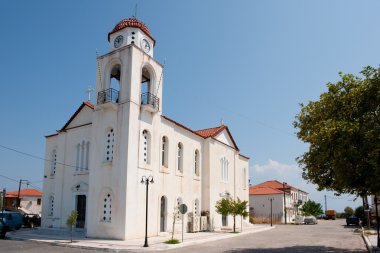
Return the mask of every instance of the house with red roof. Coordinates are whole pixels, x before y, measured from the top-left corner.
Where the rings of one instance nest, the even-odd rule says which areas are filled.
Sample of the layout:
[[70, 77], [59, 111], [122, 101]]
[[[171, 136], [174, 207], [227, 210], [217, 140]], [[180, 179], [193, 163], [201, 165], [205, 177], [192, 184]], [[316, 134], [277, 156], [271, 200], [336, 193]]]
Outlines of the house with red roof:
[[[42, 208], [41, 199], [42, 201], [42, 192], [38, 190], [34, 189], [22, 189], [19, 191], [6, 192], [5, 203], [5, 208], [8, 210], [19, 210], [24, 213], [29, 214], [41, 214]], [[19, 197], [20, 199], [20, 204], [19, 208], [17, 208], [18, 198]]]
[[256, 217], [260, 217], [267, 218], [273, 216], [278, 221], [283, 222], [290, 223], [294, 221], [295, 217], [299, 212], [299, 208], [308, 200], [308, 193], [284, 182], [280, 182], [276, 180], [271, 180], [249, 187], [249, 198], [250, 214]]
[[[180, 230], [183, 221], [187, 231], [193, 232], [231, 227], [233, 223], [232, 217], [225, 217], [215, 211], [215, 203], [222, 198], [238, 198], [248, 200], [249, 157], [242, 154], [228, 127], [224, 124], [199, 130], [194, 130], [163, 114], [163, 65], [153, 57], [154, 48], [156, 41], [145, 24], [134, 17], [119, 22], [108, 34], [110, 51], [97, 57], [95, 100], [82, 103], [73, 114], [57, 132], [46, 136], [46, 160], [44, 168], [42, 227], [66, 227], [66, 217], [74, 210], [78, 211], [77, 228], [84, 229], [89, 237], [120, 239], [144, 238], [145, 234], [145, 213], [148, 209], [148, 237], [172, 231], [173, 213], [179, 205], [186, 204], [188, 212], [183, 218], [179, 214], [174, 229]], [[249, 227], [249, 221], [245, 220], [245, 224]]]

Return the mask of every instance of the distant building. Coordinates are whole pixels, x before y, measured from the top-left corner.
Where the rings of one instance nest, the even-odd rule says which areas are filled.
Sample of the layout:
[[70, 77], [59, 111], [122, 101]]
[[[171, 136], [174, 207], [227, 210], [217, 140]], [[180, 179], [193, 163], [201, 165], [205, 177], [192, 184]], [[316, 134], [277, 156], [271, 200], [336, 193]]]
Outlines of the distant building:
[[[42, 192], [38, 190], [34, 189], [23, 189], [21, 190], [20, 191], [20, 208], [19, 208], [23, 213], [32, 214], [41, 214], [42, 208], [41, 202], [42, 196]], [[12, 192], [8, 192], [6, 193], [5, 202], [5, 208], [8, 210], [17, 210], [18, 191], [14, 191]]]
[[[254, 215], [256, 217], [262, 217], [269, 218], [271, 213], [271, 198], [272, 200], [272, 212], [273, 216], [282, 222], [285, 222], [285, 207], [286, 209], [286, 222], [290, 222], [294, 221], [295, 215], [299, 214], [299, 210], [306, 201], [308, 201], [308, 193], [290, 185], [282, 183], [276, 180], [271, 181], [267, 181], [257, 185], [251, 186], [249, 190], [249, 202], [250, 210]], [[284, 194], [285, 196], [285, 204], [284, 201]]]
[[[174, 208], [183, 203], [188, 206], [188, 213], [184, 217], [185, 229], [199, 224], [199, 220], [208, 221], [208, 226], [214, 228], [233, 225], [232, 216], [224, 217], [215, 211], [215, 205], [218, 200], [227, 197], [248, 200], [249, 158], [241, 154], [228, 127], [223, 124], [219, 126], [195, 131], [163, 115], [163, 65], [153, 58], [154, 40], [145, 24], [134, 18], [120, 21], [108, 35], [110, 51], [98, 57], [97, 82], [95, 90], [96, 98], [95, 104], [84, 102], [62, 128], [56, 133], [46, 137], [46, 157], [43, 188], [44, 192], [42, 220], [42, 227], [66, 227], [66, 218], [72, 210], [78, 211], [77, 228], [85, 228], [88, 237], [122, 239], [143, 238], [145, 233], [146, 186], [141, 183], [143, 177], [153, 176], [154, 183], [149, 185], [148, 236], [154, 236], [171, 230], [173, 217], [182, 217], [173, 214]], [[177, 219], [179, 224], [183, 222]]]

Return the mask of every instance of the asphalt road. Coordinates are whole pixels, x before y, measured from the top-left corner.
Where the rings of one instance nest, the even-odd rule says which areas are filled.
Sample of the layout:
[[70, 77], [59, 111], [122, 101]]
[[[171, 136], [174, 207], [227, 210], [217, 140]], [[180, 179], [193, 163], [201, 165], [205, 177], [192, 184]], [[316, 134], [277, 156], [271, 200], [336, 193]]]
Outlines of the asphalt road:
[[[360, 234], [354, 232], [355, 227], [345, 227], [345, 220], [327, 221], [322, 220], [316, 225], [279, 225], [274, 229], [268, 231], [245, 235], [223, 240], [216, 241], [167, 251], [170, 253], [183, 253], [192, 252], [211, 253], [215, 252], [236, 253], [246, 253], [250, 252], [261, 253], [318, 253], [323, 252], [334, 253], [349, 252], [354, 253], [367, 252], [364, 242]], [[25, 252], [32, 253], [46, 253], [50, 252], [59, 253], [84, 253], [101, 252], [101, 251], [73, 248], [69, 248], [58, 246], [54, 246], [44, 243], [39, 243], [28, 241], [0, 240], [0, 253], [21, 253]]]
[[241, 236], [230, 239], [217, 241], [170, 251], [172, 253], [202, 252], [207, 253], [219, 252], [232, 253], [246, 253], [250, 252], [261, 253], [314, 253], [327, 252], [331, 253], [350, 252], [352, 253], [367, 252], [366, 246], [360, 234], [353, 231], [358, 227], [349, 227], [345, 226], [345, 220], [326, 221], [322, 220], [316, 225], [277, 225], [275, 229], [263, 232]]

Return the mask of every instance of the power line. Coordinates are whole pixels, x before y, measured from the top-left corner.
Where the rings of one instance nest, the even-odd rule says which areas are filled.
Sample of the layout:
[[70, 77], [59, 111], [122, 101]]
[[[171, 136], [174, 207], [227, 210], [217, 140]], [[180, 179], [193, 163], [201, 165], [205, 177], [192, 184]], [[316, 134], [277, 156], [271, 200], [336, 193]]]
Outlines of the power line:
[[[33, 184], [30, 183], [32, 182], [28, 180], [28, 183], [27, 181], [26, 185], [31, 186], [32, 189], [36, 189], [42, 191], [41, 188]], [[14, 179], [0, 174], [0, 177], [2, 177], [9, 180], [14, 182], [19, 183], [19, 180]]]
[[78, 166], [71, 165], [63, 163], [62, 163], [55, 161], [44, 158], [31, 154], [21, 151], [5, 146], [0, 144], [0, 148], [1, 148], [15, 152], [23, 155], [26, 156], [40, 160], [47, 161], [49, 162], [58, 164], [74, 168], [82, 169], [86, 169]]

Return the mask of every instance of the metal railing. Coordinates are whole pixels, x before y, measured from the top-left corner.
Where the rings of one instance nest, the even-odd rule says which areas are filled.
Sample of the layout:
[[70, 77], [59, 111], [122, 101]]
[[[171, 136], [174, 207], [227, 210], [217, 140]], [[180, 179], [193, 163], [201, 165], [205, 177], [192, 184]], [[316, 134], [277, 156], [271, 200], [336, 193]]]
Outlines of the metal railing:
[[159, 98], [151, 93], [150, 92], [146, 92], [141, 94], [141, 104], [144, 105], [149, 105], [158, 110], [159, 108]]
[[112, 88], [109, 88], [109, 89], [98, 92], [97, 100], [97, 104], [103, 104], [108, 102], [112, 102], [117, 103], [119, 98], [119, 92], [116, 90]]

